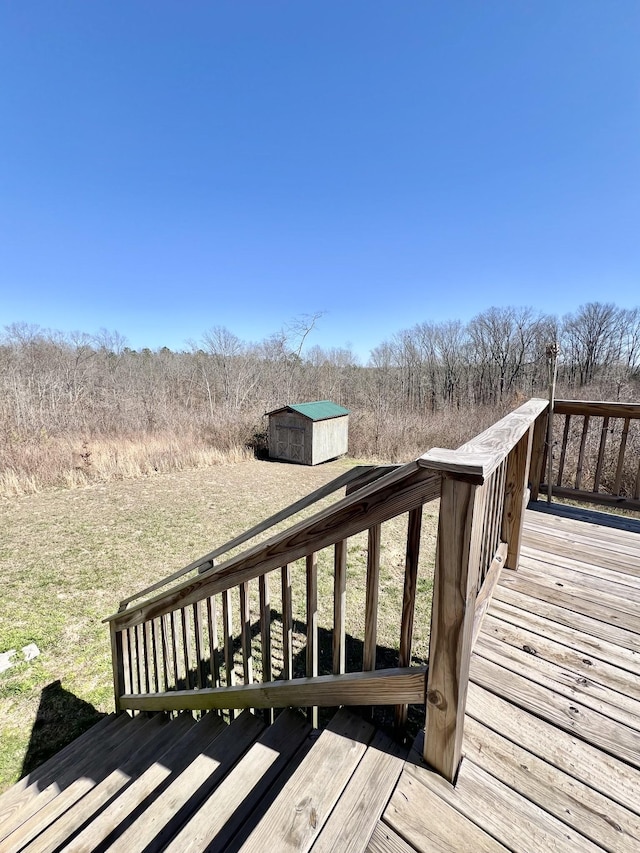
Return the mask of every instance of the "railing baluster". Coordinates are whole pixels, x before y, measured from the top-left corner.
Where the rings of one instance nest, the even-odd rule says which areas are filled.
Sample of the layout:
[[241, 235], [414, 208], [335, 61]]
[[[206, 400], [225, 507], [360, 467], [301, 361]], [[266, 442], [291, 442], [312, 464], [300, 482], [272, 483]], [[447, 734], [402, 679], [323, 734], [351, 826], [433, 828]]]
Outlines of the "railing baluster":
[[545, 441], [543, 453], [542, 464], [542, 475], [541, 482], [544, 482], [546, 479], [545, 474], [547, 471], [547, 464], [548, 454], [553, 452], [553, 449], [549, 447], [547, 442]]
[[603, 419], [598, 456], [594, 481], [593, 492], [598, 493], [604, 458], [606, 440], [608, 431], [609, 417], [605, 416]]
[[129, 688], [131, 693], [135, 693], [140, 692], [137, 682], [135, 679], [135, 663], [134, 659], [135, 653], [133, 647], [131, 632], [136, 629], [127, 628], [126, 631], [126, 643], [129, 674]]
[[220, 675], [218, 653], [217, 616], [215, 599], [212, 595], [206, 598], [209, 643], [210, 665], [211, 683], [213, 688], [220, 686]]
[[538, 500], [540, 485], [543, 479], [544, 452], [546, 439], [547, 421], [550, 413], [546, 412], [537, 417], [533, 425], [533, 440], [531, 454], [530, 479], [531, 485], [531, 500], [535, 501]]
[[498, 546], [499, 538], [499, 532], [501, 524], [501, 500], [504, 496], [506, 459], [500, 465], [494, 473], [495, 482], [491, 497], [491, 523], [489, 537], [488, 550], [485, 562], [482, 568], [482, 575], [483, 581], [486, 576]]
[[190, 690], [193, 686], [192, 676], [191, 653], [190, 645], [189, 616], [186, 608], [180, 608], [181, 620], [181, 625], [183, 648], [183, 657], [185, 669], [185, 688]]
[[172, 641], [171, 645], [172, 649], [174, 671], [175, 677], [175, 688], [176, 690], [180, 689], [180, 678], [179, 663], [178, 646], [179, 638], [178, 615], [178, 611], [174, 609], [171, 613], [171, 633]]
[[[614, 495], [620, 495], [622, 477], [624, 464], [624, 459], [630, 423], [630, 417], [625, 417], [623, 425], [620, 447], [617, 464], [614, 487]], [[636, 487], [634, 497], [638, 499], [638, 490]]]
[[293, 631], [292, 618], [291, 575], [291, 568], [288, 563], [281, 568], [282, 611], [283, 651], [283, 679], [286, 680], [293, 678], [293, 660], [292, 637]]
[[486, 495], [482, 527], [481, 547], [479, 567], [478, 584], [478, 590], [482, 583], [489, 564], [491, 560], [490, 552], [493, 535], [493, 530], [495, 506], [495, 496], [497, 481], [497, 469], [490, 477], [485, 485]]
[[193, 603], [194, 638], [195, 644], [196, 685], [199, 689], [206, 685], [206, 677], [204, 673], [204, 665], [202, 637], [203, 630], [202, 609], [202, 603], [200, 601]]
[[[408, 521], [405, 564], [405, 570], [399, 652], [399, 667], [407, 667], [411, 665], [412, 638], [417, 586], [417, 578], [420, 549], [420, 541], [422, 525], [422, 506], [409, 512]], [[407, 721], [408, 707], [405, 703], [395, 707], [395, 724], [398, 731], [403, 731]]]
[[151, 642], [151, 647], [153, 663], [154, 689], [158, 693], [160, 689], [159, 674], [157, 650], [156, 625], [156, 620], [152, 619], [150, 622]]
[[502, 541], [506, 542], [508, 547], [505, 566], [512, 570], [517, 570], [520, 556], [522, 532], [527, 496], [527, 486], [533, 445], [534, 431], [531, 427], [510, 451], [506, 460], [502, 510], [501, 514], [500, 533]]
[[139, 624], [134, 627], [134, 637], [135, 657], [136, 669], [137, 685], [138, 691], [136, 692], [142, 693], [144, 690], [141, 674], [140, 661], [140, 630], [141, 626]]
[[561, 486], [564, 469], [570, 427], [571, 415], [567, 414], [565, 417], [561, 450], [559, 462], [558, 473], [556, 482], [557, 486]]
[[166, 693], [170, 688], [170, 678], [169, 674], [170, 658], [169, 648], [167, 634], [167, 625], [168, 617], [166, 613], [160, 617], [160, 629], [162, 653], [162, 669], [164, 682], [163, 684], [163, 688]]
[[[306, 608], [307, 630], [306, 667], [306, 677], [317, 677], [318, 673], [318, 616], [317, 597], [318, 593], [317, 584], [317, 554], [313, 553], [306, 556]], [[315, 706], [306, 710], [313, 727], [318, 728], [318, 710]]]
[[373, 671], [376, 667], [377, 637], [378, 605], [381, 539], [381, 524], [369, 528], [368, 534], [368, 544], [366, 590], [365, 617], [365, 630], [363, 654], [363, 671]]
[[345, 672], [346, 652], [345, 648], [346, 634], [345, 629], [346, 607], [346, 581], [347, 559], [347, 541], [343, 540], [335, 544], [334, 565], [334, 613], [333, 636], [332, 640], [333, 674], [341, 674]]
[[262, 679], [264, 683], [272, 681], [271, 627], [271, 609], [270, 600], [269, 575], [262, 575], [259, 579], [260, 613], [262, 664]]
[[483, 570], [483, 581], [487, 574], [500, 542], [501, 525], [502, 521], [504, 500], [504, 494], [506, 482], [506, 459], [501, 464], [496, 472], [496, 486], [494, 490], [493, 501], [491, 535], [488, 561]]
[[[272, 681], [272, 656], [271, 633], [271, 609], [270, 598], [269, 575], [260, 575], [259, 580], [260, 618], [261, 644], [262, 676], [262, 681], [265, 683]], [[265, 709], [265, 719], [268, 724], [273, 722], [274, 718], [274, 712], [272, 708]]]
[[226, 675], [226, 685], [231, 686], [235, 684], [234, 662], [233, 649], [233, 630], [231, 600], [231, 590], [225, 590], [222, 595], [223, 609], [224, 652]]
[[150, 693], [150, 672], [151, 668], [150, 663], [150, 657], [149, 648], [150, 644], [149, 639], [149, 622], [145, 621], [141, 626], [142, 636], [142, 643], [144, 659], [143, 658], [144, 678], [145, 692]]
[[115, 625], [111, 622], [110, 630], [114, 692], [116, 712], [120, 710], [120, 698], [125, 692], [125, 681], [122, 632], [118, 630]]
[[249, 588], [249, 583], [247, 582], [240, 585], [240, 603], [241, 625], [241, 635], [244, 683], [249, 684], [253, 682], [253, 664], [251, 638], [250, 609]]
[[575, 489], [580, 489], [583, 468], [584, 460], [584, 454], [588, 430], [590, 419], [590, 415], [585, 415], [579, 451], [576, 474], [575, 485]]

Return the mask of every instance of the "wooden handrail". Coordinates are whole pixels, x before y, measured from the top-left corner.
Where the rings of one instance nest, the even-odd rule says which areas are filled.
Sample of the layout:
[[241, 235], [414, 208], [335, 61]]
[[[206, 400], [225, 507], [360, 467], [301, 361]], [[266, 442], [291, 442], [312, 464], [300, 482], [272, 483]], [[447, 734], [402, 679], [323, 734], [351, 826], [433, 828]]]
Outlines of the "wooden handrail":
[[423, 469], [414, 461], [394, 470], [330, 507], [291, 527], [281, 533], [195, 578], [186, 580], [174, 587], [125, 611], [116, 613], [106, 618], [104, 622], [115, 622], [120, 631], [234, 587], [356, 534], [438, 497], [440, 475]]
[[196, 570], [199, 574], [214, 568], [215, 559], [245, 543], [251, 539], [337, 491], [345, 486], [347, 495], [400, 466], [387, 466], [359, 465], [340, 475], [311, 493], [279, 511], [265, 520], [194, 561], [183, 568], [159, 580], [121, 601], [119, 607], [119, 612], [125, 610], [131, 602], [138, 600]]
[[606, 401], [557, 400], [554, 401], [554, 414], [566, 414], [587, 415], [599, 417], [606, 416], [620, 418], [640, 418], [640, 403], [630, 403]]
[[533, 398], [469, 441], [454, 450], [434, 448], [419, 458], [418, 463], [425, 467], [482, 484], [506, 457], [516, 444], [528, 431], [537, 418], [547, 410], [549, 401]]

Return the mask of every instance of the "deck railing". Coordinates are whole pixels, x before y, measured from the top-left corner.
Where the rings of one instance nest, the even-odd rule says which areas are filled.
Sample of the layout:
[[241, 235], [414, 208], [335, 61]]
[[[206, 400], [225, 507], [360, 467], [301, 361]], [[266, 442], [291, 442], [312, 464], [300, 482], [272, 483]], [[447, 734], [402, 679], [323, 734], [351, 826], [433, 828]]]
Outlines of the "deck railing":
[[[557, 400], [554, 406], [554, 439], [552, 445], [552, 480], [551, 493], [553, 497], [573, 499], [577, 501], [640, 510], [640, 404], [624, 403]], [[532, 498], [537, 500], [539, 493], [548, 494], [548, 449], [545, 443], [539, 443], [532, 464]]]
[[[459, 765], [469, 665], [474, 641], [502, 566], [517, 567], [531, 456], [548, 403], [533, 399], [457, 450], [433, 450], [415, 461], [391, 470], [370, 469], [352, 475], [344, 499], [216, 566], [213, 559], [226, 551], [218, 549], [172, 577], [180, 582], [153, 596], [160, 584], [147, 588], [144, 601], [136, 596], [123, 601], [120, 611], [106, 620], [110, 623], [116, 704], [119, 709], [156, 710], [306, 707], [314, 713], [319, 705], [395, 705], [397, 722], [405, 722], [408, 704], [426, 704], [425, 758], [430, 765], [452, 781]], [[404, 588], [396, 666], [376, 670], [382, 524], [401, 515], [407, 515]], [[428, 668], [411, 665], [423, 505], [438, 498], [440, 502]], [[365, 612], [360, 671], [347, 671], [346, 603], [348, 539], [367, 533]], [[318, 675], [318, 555], [324, 551], [332, 553], [332, 674]], [[296, 631], [304, 635], [296, 657], [300, 667], [294, 672], [294, 596], [303, 595], [306, 623]], [[304, 560], [304, 591], [296, 593], [292, 581], [292, 565]], [[242, 675], [238, 684], [234, 657], [239, 643]], [[255, 681], [257, 656], [262, 681]], [[251, 611], [259, 613], [258, 621], [251, 623]], [[253, 529], [265, 531], [268, 522]]]

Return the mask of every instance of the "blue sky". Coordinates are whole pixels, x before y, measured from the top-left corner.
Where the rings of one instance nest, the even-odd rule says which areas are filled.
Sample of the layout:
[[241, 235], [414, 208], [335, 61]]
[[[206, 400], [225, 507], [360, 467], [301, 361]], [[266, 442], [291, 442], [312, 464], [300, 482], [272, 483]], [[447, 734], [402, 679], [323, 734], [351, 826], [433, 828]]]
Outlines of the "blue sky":
[[244, 340], [262, 340], [298, 315], [324, 312], [308, 343], [328, 347], [348, 345], [365, 361], [371, 348], [417, 322], [469, 318], [491, 305], [525, 305], [560, 315], [588, 301], [612, 301], [627, 308], [640, 304], [640, 9], [638, 0], [392, 0], [212, 0], [208, 2], [5, 0], [0, 4], [0, 325], [21, 321], [67, 331], [118, 330], [133, 347], [185, 347], [212, 326], [225, 326]]

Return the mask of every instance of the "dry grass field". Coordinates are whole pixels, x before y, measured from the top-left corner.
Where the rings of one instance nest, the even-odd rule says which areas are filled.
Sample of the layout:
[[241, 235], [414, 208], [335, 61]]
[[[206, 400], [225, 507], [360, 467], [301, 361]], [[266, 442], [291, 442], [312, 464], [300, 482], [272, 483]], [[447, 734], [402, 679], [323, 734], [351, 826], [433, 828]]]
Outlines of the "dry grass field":
[[[0, 652], [17, 649], [34, 642], [42, 653], [30, 662], [20, 662], [0, 675], [0, 791], [104, 713], [113, 709], [108, 631], [101, 619], [118, 609], [119, 600], [186, 564], [357, 464], [351, 459], [342, 459], [314, 468], [252, 460], [187, 471], [155, 474], [146, 478], [49, 491], [4, 500], [0, 505], [0, 573], [2, 589], [0, 604]], [[404, 568], [406, 519], [398, 519], [383, 526], [379, 644], [397, 649]], [[414, 651], [415, 660], [426, 659], [437, 505], [425, 506]], [[347, 633], [361, 638], [364, 608], [365, 536], [349, 540], [348, 609]], [[326, 602], [320, 618], [320, 628], [331, 629], [331, 554], [322, 553], [319, 562], [320, 600]], [[294, 567], [294, 617], [303, 618], [305, 604], [300, 567]]]

